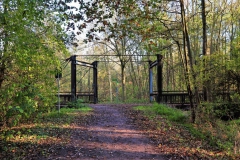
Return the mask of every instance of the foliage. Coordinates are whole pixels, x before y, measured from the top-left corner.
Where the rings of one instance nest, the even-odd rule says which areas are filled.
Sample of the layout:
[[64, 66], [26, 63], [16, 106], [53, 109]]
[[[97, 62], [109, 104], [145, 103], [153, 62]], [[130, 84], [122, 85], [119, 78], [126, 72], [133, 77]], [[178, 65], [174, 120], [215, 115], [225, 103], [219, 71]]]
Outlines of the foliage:
[[85, 102], [81, 99], [77, 99], [77, 100], [72, 102], [68, 102], [67, 106], [71, 108], [81, 109], [82, 108], [86, 106], [82, 103]]
[[219, 103], [215, 104], [211, 103], [204, 103], [203, 106], [202, 106], [198, 108], [197, 119], [196, 124], [194, 128], [201, 131], [204, 135], [204, 139], [208, 140], [211, 145], [216, 146], [225, 150], [232, 153], [238, 153], [239, 147], [238, 142], [239, 144], [240, 139], [239, 138], [239, 132], [238, 119], [234, 119], [234, 114], [236, 113], [234, 107], [230, 104]]
[[1, 115], [0, 121], [1, 125], [15, 126], [21, 121], [26, 121], [35, 116], [39, 112], [46, 112], [50, 111], [56, 100], [55, 94], [57, 89], [55, 83], [54, 72], [56, 68], [60, 67], [59, 58], [62, 58], [67, 52], [61, 39], [63, 34], [59, 26], [54, 21], [54, 17], [51, 11], [45, 9], [44, 5], [41, 0], [37, 2], [30, 0], [23, 0], [19, 1], [14, 0], [10, 1], [4, 1], [0, 3], [0, 14], [1, 18], [0, 37], [1, 42], [0, 55], [0, 88], [1, 96], [0, 109]]
[[[120, 51], [124, 51], [116, 47], [123, 42], [135, 42], [125, 48], [129, 48], [127, 54], [132, 54], [136, 55], [141, 52], [148, 55], [158, 53], [164, 55], [164, 67], [170, 63], [169, 67], [164, 68], [164, 73], [167, 73], [166, 80], [167, 84], [170, 76], [173, 76], [173, 85], [176, 89], [181, 84], [179, 89], [185, 90], [189, 84], [193, 93], [197, 88], [199, 92], [204, 88], [208, 88], [210, 102], [212, 96], [218, 97], [214, 93], [224, 89], [222, 83], [227, 84], [233, 83], [236, 89], [238, 85], [238, 72], [236, 67], [238, 60], [237, 56], [238, 52], [238, 37], [237, 32], [239, 28], [238, 22], [236, 18], [239, 14], [238, 2], [234, 1], [227, 3], [223, 0], [219, 1], [214, 1], [213, 3], [202, 1], [200, 2], [184, 3], [184, 1], [131, 1], [133, 0], [120, 1], [98, 0], [100, 1], [92, 1], [83, 3], [83, 1], [77, 2], [81, 8], [78, 13], [85, 13], [86, 17], [81, 15], [79, 29], [88, 29], [87, 38], [86, 42], [98, 42], [105, 43], [111, 51], [115, 47]], [[206, 27], [201, 17], [206, 16], [206, 22], [209, 27], [207, 36], [206, 53], [202, 54], [203, 47], [201, 49], [202, 41], [202, 28]], [[64, 9], [70, 12], [75, 8], [68, 7], [67, 2], [72, 2], [71, 0], [60, 3]], [[183, 24], [187, 27], [188, 33], [184, 36], [182, 32]], [[187, 50], [189, 54], [185, 53], [186, 47], [186, 35], [189, 39]], [[185, 15], [180, 14], [180, 9], [179, 5], [183, 5], [183, 10]], [[205, 8], [208, 14], [204, 15], [201, 8]], [[187, 19], [186, 24], [183, 23], [182, 19]], [[190, 81], [182, 83], [182, 79]], [[186, 67], [189, 63], [194, 65]], [[75, 12], [71, 18], [75, 17]], [[165, 60], [171, 57], [169, 60]], [[166, 88], [170, 88], [168, 85]]]

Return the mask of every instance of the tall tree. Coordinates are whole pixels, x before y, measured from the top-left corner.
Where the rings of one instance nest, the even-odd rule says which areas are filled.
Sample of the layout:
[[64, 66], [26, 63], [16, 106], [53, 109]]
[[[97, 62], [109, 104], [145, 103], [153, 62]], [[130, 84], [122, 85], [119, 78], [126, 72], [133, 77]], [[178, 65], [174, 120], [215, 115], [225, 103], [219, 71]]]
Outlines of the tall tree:
[[0, 90], [1, 94], [0, 99], [1, 99], [0, 106], [1, 115], [0, 121], [5, 125], [8, 123], [14, 125], [22, 119], [22, 120], [30, 118], [36, 111], [48, 111], [54, 102], [56, 88], [54, 84], [55, 82], [54, 76], [56, 68], [61, 67], [57, 55], [62, 56], [64, 51], [66, 53], [65, 47], [61, 41], [62, 37], [60, 27], [54, 23], [55, 18], [52, 12], [45, 10], [44, 4], [42, 1], [22, 0], [5, 0], [0, 3], [0, 38], [2, 45], [0, 48]]
[[[203, 25], [202, 30], [203, 35], [202, 38], [203, 36], [202, 40], [203, 38], [202, 47], [202, 55], [205, 56], [207, 51], [207, 26], [206, 17], [205, 4], [205, 0], [201, 0], [202, 16], [202, 27]], [[204, 100], [207, 101], [208, 99], [207, 89], [208, 87], [206, 83], [205, 84], [203, 87]], [[206, 76], [204, 72], [203, 75], [204, 73], [204, 77]]]
[[196, 103], [199, 104], [199, 101], [198, 88], [195, 81], [196, 77], [196, 74], [194, 70], [193, 64], [193, 60], [191, 48], [190, 41], [189, 33], [188, 31], [186, 18], [185, 13], [185, 4], [183, 0], [180, 0], [181, 12], [181, 16], [183, 37], [183, 51], [185, 63], [186, 77], [187, 83], [187, 87], [189, 95], [190, 102], [192, 115], [192, 122], [194, 123], [196, 119], [196, 109], [194, 103], [194, 97], [193, 90], [195, 93]]

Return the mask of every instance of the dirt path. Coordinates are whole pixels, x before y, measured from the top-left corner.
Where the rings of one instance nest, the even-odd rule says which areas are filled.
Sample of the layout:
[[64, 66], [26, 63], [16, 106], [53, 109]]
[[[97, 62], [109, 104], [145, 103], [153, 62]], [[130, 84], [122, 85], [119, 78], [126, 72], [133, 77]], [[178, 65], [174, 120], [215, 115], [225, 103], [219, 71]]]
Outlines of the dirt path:
[[2, 136], [0, 138], [0, 159], [47, 160], [86, 160], [97, 159], [102, 160], [143, 159], [148, 160], [152, 159], [163, 160], [167, 159], [172, 160], [187, 159], [240, 159], [237, 155], [233, 157], [215, 147], [210, 146], [207, 141], [203, 141], [193, 136], [182, 126], [170, 123], [163, 117], [159, 116], [150, 119], [144, 116], [143, 112], [131, 109], [135, 105], [92, 105], [94, 112], [86, 112], [80, 111], [70, 112], [64, 115], [53, 117], [44, 117], [37, 123], [24, 124], [18, 128], [6, 130], [0, 135], [6, 136], [6, 139]]
[[167, 158], [156, 151], [156, 149], [153, 144], [142, 132], [138, 130], [132, 125], [128, 124], [128, 120], [123, 114], [122, 109], [124, 108], [105, 105], [93, 105], [91, 106], [95, 111], [92, 122], [85, 126], [75, 126], [76, 130], [71, 138], [72, 146], [75, 150], [71, 155], [66, 156], [66, 152], [62, 157], [57, 157], [60, 159], [69, 159], [67, 158], [76, 159], [114, 159], [154, 159], [163, 160]]

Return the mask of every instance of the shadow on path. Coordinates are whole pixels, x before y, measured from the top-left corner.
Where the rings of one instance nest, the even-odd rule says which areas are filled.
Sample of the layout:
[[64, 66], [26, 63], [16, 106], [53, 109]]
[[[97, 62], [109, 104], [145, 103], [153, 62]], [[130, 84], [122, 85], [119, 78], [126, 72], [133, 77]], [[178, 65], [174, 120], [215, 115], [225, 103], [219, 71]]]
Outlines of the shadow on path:
[[[70, 147], [69, 151], [73, 151], [74, 146], [74, 153], [71, 153], [71, 159], [156, 159], [163, 160], [168, 158], [162, 154], [157, 152], [156, 148], [153, 144], [141, 131], [134, 129], [133, 125], [127, 123], [127, 118], [123, 115], [121, 111], [121, 107], [116, 107], [109, 105], [90, 105], [94, 110], [94, 120], [86, 126], [75, 126], [76, 131], [74, 133], [71, 137], [71, 144], [67, 147]], [[67, 153], [66, 148], [64, 153], [58, 155], [58, 158], [65, 159]]]

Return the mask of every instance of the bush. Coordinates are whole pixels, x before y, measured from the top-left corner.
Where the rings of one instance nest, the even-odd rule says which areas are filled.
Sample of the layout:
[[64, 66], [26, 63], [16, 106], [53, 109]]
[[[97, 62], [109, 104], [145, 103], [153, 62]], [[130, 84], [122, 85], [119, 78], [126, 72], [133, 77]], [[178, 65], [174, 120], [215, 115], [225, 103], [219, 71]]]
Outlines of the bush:
[[239, 104], [234, 103], [230, 102], [221, 102], [213, 103], [205, 102], [198, 106], [199, 118], [203, 118], [208, 121], [211, 121], [215, 119], [218, 119], [226, 121], [230, 120], [237, 119], [240, 117], [240, 108]]
[[73, 102], [70, 102], [66, 105], [70, 108], [76, 108], [76, 109], [85, 107], [86, 106], [82, 103], [85, 102], [81, 99], [77, 99], [77, 100]]
[[238, 119], [240, 116], [240, 108], [238, 104], [234, 104], [228, 103], [226, 104], [222, 104], [214, 106], [214, 113], [216, 117], [221, 119], [222, 120], [227, 120]]

